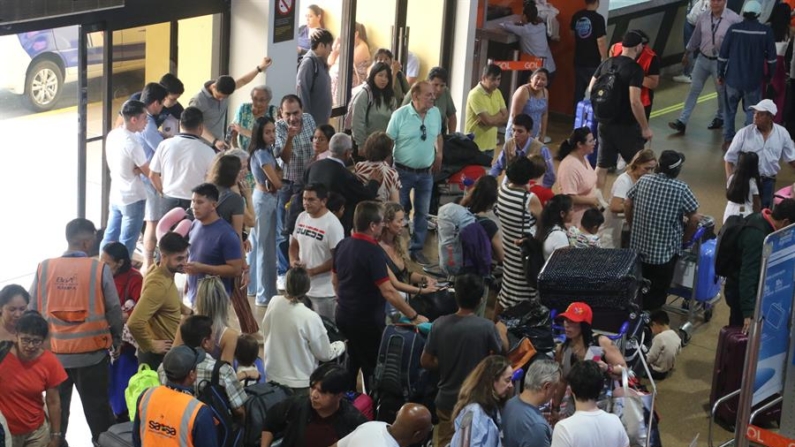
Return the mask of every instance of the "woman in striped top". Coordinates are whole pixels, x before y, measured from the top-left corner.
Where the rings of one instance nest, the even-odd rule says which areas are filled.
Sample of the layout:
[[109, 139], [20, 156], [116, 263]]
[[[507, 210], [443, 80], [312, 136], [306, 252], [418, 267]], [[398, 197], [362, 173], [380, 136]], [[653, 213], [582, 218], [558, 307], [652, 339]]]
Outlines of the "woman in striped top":
[[504, 275], [495, 310], [494, 318], [495, 322], [502, 310], [511, 308], [525, 300], [537, 299], [536, 289], [531, 288], [525, 277], [521, 256], [521, 249], [517, 242], [526, 236], [533, 237], [536, 230], [535, 226], [538, 217], [542, 211], [542, 207], [538, 197], [527, 189], [527, 184], [531, 179], [533, 172], [532, 163], [525, 157], [521, 157], [512, 162], [508, 167], [506, 171], [508, 182], [501, 185], [498, 197], [497, 210], [503, 234], [503, 244], [505, 253], [504, 264]]

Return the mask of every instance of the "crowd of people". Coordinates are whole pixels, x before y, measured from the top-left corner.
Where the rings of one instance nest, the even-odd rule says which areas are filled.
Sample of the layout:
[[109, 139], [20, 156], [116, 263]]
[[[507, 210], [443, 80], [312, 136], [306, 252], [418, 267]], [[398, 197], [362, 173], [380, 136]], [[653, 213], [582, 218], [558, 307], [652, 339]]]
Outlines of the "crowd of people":
[[[259, 85], [228, 121], [228, 98], [275, 63], [266, 57], [239, 78], [224, 75], [206, 82], [185, 108], [178, 102], [185, 86], [169, 73], [122, 104], [116, 128], [105, 137], [111, 182], [109, 222], [101, 232], [87, 219], [73, 219], [66, 227], [67, 251], [40, 263], [30, 289], [9, 284], [0, 293], [0, 419], [14, 447], [65, 447], [73, 387], [78, 391], [94, 444], [114, 423], [133, 420], [133, 445], [217, 446], [212, 412], [197, 396], [215, 376], [236, 421], [245, 423], [248, 384], [266, 382], [281, 386], [292, 396], [270, 408], [260, 442], [265, 447], [281, 436], [283, 445], [406, 446], [427, 440], [432, 429], [434, 446], [629, 446], [629, 438], [619, 418], [600, 409], [604, 387], [630, 368], [616, 344], [593, 331], [594, 314], [586, 302], [576, 302], [558, 316], [564, 340], [551, 357], [516, 366], [507, 358], [512, 345], [499, 315], [539, 298], [534, 282], [527, 279], [522, 241], [535, 239], [545, 261], [557, 250], [630, 248], [639, 253], [643, 275], [651, 283], [641, 296], [655, 336], [648, 357], [654, 379], [665, 379], [674, 368], [680, 342], [663, 309], [681, 248], [702, 221], [694, 193], [678, 177], [686, 163], [682, 152], [643, 149], [653, 135], [648, 122], [661, 65], [643, 30], [631, 30], [608, 49], [604, 18], [598, 14], [599, 0], [587, 0], [569, 24], [575, 36], [576, 102], [610, 76], [613, 99], [595, 103], [597, 125], [577, 128], [554, 151], [548, 134], [549, 86], [556, 68], [537, 6], [527, 1], [521, 23], [504, 26], [521, 38], [524, 53], [546, 59], [544, 67], [527, 74], [507, 105], [500, 89], [502, 69], [490, 63], [468, 96], [461, 127], [493, 165], [459, 200], [481, 226], [502, 280], [463, 269], [448, 284], [415, 266], [430, 267], [436, 262], [426, 249], [435, 174], [442, 168], [446, 137], [459, 129], [457, 111], [447, 86], [448, 72], [434, 66], [424, 81], [405, 71], [387, 48], [370, 53], [366, 28], [357, 23], [354, 46], [354, 92], [340, 133], [329, 123], [336, 96], [340, 42], [324, 26], [322, 9], [312, 4], [299, 31], [296, 91], [275, 103], [270, 87]], [[741, 16], [727, 9], [725, 0], [694, 1], [685, 61], [692, 84], [683, 113], [670, 127], [683, 134], [707, 76], [715, 77], [720, 104], [710, 129], [724, 128], [728, 204], [724, 220], [740, 213], [750, 222], [735, 248], [734, 273], [727, 277], [725, 295], [731, 311], [730, 323], [748, 330], [753, 314], [764, 236], [795, 221], [795, 201], [786, 198], [771, 209], [780, 160], [795, 166], [795, 146], [785, 126], [784, 102], [762, 98], [763, 81], [776, 88], [778, 44], [787, 40], [775, 27], [786, 8], [774, 7], [771, 27], [759, 23], [760, 5], [754, 0], [746, 2]], [[409, 304], [409, 298], [444, 292], [453, 289], [457, 311], [433, 320], [419, 363], [438, 378], [434, 400], [402, 405], [393, 422], [370, 421], [346, 395], [374, 383], [384, 327], [398, 318], [418, 327], [429, 320]], [[137, 396], [134, 416], [125, 403], [124, 388], [139, 364], [158, 372], [160, 384]], [[743, 98], [748, 125], [734, 133], [733, 115]], [[622, 160], [627, 164], [605, 195], [606, 174]], [[248, 298], [266, 309], [261, 323], [255, 320]], [[134, 257], [140, 236], [142, 261], [140, 271]], [[230, 305], [240, 325], [231, 323]], [[486, 303], [496, 295], [493, 313]]]

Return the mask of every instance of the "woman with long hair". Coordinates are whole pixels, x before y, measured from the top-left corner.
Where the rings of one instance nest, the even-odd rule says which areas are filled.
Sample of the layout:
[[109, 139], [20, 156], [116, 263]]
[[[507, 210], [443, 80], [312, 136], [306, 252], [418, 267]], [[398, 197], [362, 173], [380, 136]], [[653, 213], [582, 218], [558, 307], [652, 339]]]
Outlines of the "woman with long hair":
[[734, 172], [728, 179], [726, 196], [728, 201], [725, 209], [723, 221], [725, 223], [728, 218], [733, 215], [740, 215], [744, 216], [761, 210], [760, 187], [761, 180], [758, 167], [759, 161], [758, 154], [754, 152], [740, 152]]
[[5, 416], [14, 446], [37, 447], [59, 446], [63, 443], [61, 402], [58, 386], [68, 378], [66, 371], [54, 354], [44, 347], [49, 332], [48, 323], [37, 311], [27, 311], [16, 321], [16, 337], [5, 358], [0, 364], [0, 414]]
[[[438, 290], [435, 279], [409, 270], [407, 261], [406, 242], [403, 237], [404, 229], [403, 221], [405, 216], [404, 208], [398, 202], [387, 202], [384, 206], [384, 226], [378, 239], [381, 247], [385, 251], [389, 276], [393, 286], [402, 293], [409, 296], [424, 293], [431, 293]], [[388, 314], [392, 311], [391, 305], [387, 302]]]
[[[565, 337], [565, 342], [556, 349], [555, 360], [560, 364], [562, 371], [561, 383], [556, 394], [552, 401], [552, 413], [555, 418], [560, 411], [561, 404], [566, 396], [567, 386], [566, 378], [571, 370], [573, 364], [587, 360], [594, 360], [598, 357], [601, 370], [614, 378], [620, 378], [622, 369], [627, 367], [626, 362], [620, 351], [609, 338], [594, 334], [592, 329], [593, 319], [593, 313], [589, 305], [582, 302], [574, 302], [568, 306], [566, 311], [557, 317], [563, 321]], [[570, 415], [574, 413], [574, 402], [572, 397], [568, 395], [565, 415]]]
[[[464, 381], [459, 392], [459, 398], [452, 415], [454, 420], [455, 430], [451, 445], [463, 445], [462, 441], [465, 431], [469, 434], [469, 447], [496, 447], [501, 446], [501, 410], [514, 390], [512, 381], [513, 369], [508, 359], [499, 355], [491, 355], [482, 360]], [[471, 422], [467, 428], [463, 421], [467, 415], [471, 415]]]
[[637, 153], [630, 162], [625, 172], [618, 176], [614, 182], [611, 191], [611, 196], [608, 209], [604, 213], [605, 219], [604, 224], [599, 232], [601, 248], [622, 248], [622, 230], [625, 222], [624, 215], [624, 204], [628, 192], [641, 176], [653, 173], [657, 165], [656, 157], [652, 149], [643, 149]]
[[377, 131], [385, 132], [393, 112], [397, 107], [397, 100], [394, 95], [392, 71], [390, 66], [382, 62], [377, 62], [371, 68], [365, 84], [353, 100], [353, 116], [351, 126], [353, 139], [357, 146], [362, 147], [369, 136]]
[[[371, 62], [370, 52], [366, 29], [363, 24], [356, 22], [355, 25], [353, 59], [353, 74], [350, 87], [354, 88], [362, 84], [366, 81], [368, 72]], [[340, 35], [335, 41], [333, 45], [327, 61], [332, 84], [332, 97], [336, 103], [338, 89], [339, 87], [339, 58], [342, 40]]]
[[15, 326], [27, 309], [31, 298], [27, 290], [19, 285], [11, 284], [4, 287], [0, 291], [0, 341], [15, 341], [17, 335]]
[[256, 183], [252, 198], [255, 214], [255, 223], [256, 265], [253, 273], [256, 277], [257, 288], [255, 302], [259, 306], [266, 306], [270, 299], [277, 294], [276, 281], [276, 220], [277, 192], [282, 186], [282, 175], [277, 166], [275, 155], [275, 122], [270, 117], [264, 117], [256, 120], [252, 132], [252, 136], [249, 148], [249, 164]]
[[518, 88], [512, 97], [510, 116], [506, 129], [506, 139], [511, 138], [513, 117], [523, 113], [532, 118], [533, 126], [530, 130], [530, 137], [538, 139], [542, 143], [549, 142], [546, 138], [548, 118], [549, 95], [546, 87], [550, 76], [549, 71], [544, 68], [539, 68], [533, 72], [527, 83]]
[[374, 171], [380, 170], [383, 178], [380, 185], [376, 199], [382, 202], [399, 202], [399, 195], [401, 187], [401, 183], [397, 171], [392, 166], [392, 154], [394, 143], [383, 131], [376, 131], [367, 138], [364, 144], [362, 152], [366, 161], [357, 162], [355, 166], [354, 171], [358, 178], [366, 185], [370, 180]]
[[597, 174], [586, 157], [594, 151], [596, 141], [589, 127], [581, 127], [574, 130], [568, 139], [561, 143], [557, 158], [561, 161], [558, 170], [558, 181], [561, 193], [571, 196], [573, 203], [573, 213], [571, 225], [579, 226], [582, 215], [587, 208], [594, 207], [601, 208], [601, 202], [597, 193]]
[[325, 28], [324, 19], [324, 10], [316, 4], [310, 4], [307, 8], [304, 16], [306, 23], [299, 27], [297, 39], [298, 47], [299, 63], [301, 57], [311, 49], [311, 35], [316, 29]]
[[509, 164], [506, 170], [507, 182], [501, 185], [498, 194], [497, 210], [503, 234], [505, 258], [503, 280], [493, 318], [495, 322], [503, 309], [508, 309], [524, 301], [529, 301], [537, 298], [536, 290], [532, 288], [526, 278], [522, 260], [522, 253], [520, 244], [523, 238], [534, 237], [536, 230], [536, 221], [541, 214], [542, 206], [537, 196], [533, 193], [528, 191], [527, 186], [534, 172], [533, 164], [527, 157], [520, 157]]
[[[520, 60], [531, 60], [531, 58], [543, 58], [543, 67], [548, 70], [548, 81], [551, 82], [556, 70], [556, 65], [549, 44], [547, 33], [547, 27], [545, 21], [540, 18], [538, 9], [534, 2], [526, 2], [523, 9], [522, 17], [522, 21], [518, 23], [504, 22], [501, 25], [505, 30], [518, 36], [521, 50]], [[529, 71], [519, 71], [519, 83], [523, 84], [527, 82], [528, 77], [533, 73]]]
[[213, 321], [213, 349], [209, 354], [217, 360], [222, 360], [232, 364], [234, 360], [234, 355], [239, 335], [238, 331], [230, 327], [228, 322], [229, 314], [228, 308], [230, 299], [220, 278], [216, 276], [206, 276], [199, 281], [195, 304], [196, 314], [210, 317]]
[[535, 237], [543, 243], [543, 254], [545, 261], [556, 249], [569, 247], [569, 242], [567, 234], [567, 229], [571, 222], [572, 210], [572, 200], [570, 196], [559, 194], [552, 197], [544, 207], [539, 220]]
[[329, 145], [330, 140], [337, 131], [330, 124], [321, 124], [315, 130], [312, 139], [313, 155], [310, 161], [320, 160], [330, 156]]
[[321, 362], [329, 362], [345, 352], [345, 344], [341, 341], [330, 342], [327, 332], [321, 318], [317, 313], [306, 307], [304, 303], [309, 301], [306, 295], [310, 288], [310, 276], [303, 267], [293, 267], [286, 273], [285, 296], [278, 295], [273, 298], [268, 306], [262, 322], [262, 331], [264, 339], [264, 368], [267, 373], [267, 380], [290, 388], [297, 394], [308, 395], [311, 375]]

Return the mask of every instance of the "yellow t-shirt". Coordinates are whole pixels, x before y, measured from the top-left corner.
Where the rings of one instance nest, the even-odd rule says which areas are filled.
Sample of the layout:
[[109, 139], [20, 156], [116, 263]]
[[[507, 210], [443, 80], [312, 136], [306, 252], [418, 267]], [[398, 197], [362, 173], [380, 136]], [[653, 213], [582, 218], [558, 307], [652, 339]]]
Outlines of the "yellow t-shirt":
[[506, 108], [506, 105], [500, 90], [496, 88], [492, 93], [488, 93], [479, 82], [468, 94], [466, 110], [465, 132], [475, 134], [474, 141], [482, 151], [496, 149], [498, 129], [496, 126], [490, 126], [477, 124], [477, 119], [479, 114], [484, 112], [493, 115]]

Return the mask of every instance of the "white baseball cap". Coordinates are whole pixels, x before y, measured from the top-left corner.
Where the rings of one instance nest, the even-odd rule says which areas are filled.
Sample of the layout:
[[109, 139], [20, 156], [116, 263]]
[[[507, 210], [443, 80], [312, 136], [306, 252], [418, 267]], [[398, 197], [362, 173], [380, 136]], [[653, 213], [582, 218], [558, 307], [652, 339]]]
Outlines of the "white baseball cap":
[[761, 5], [758, 1], [754, 0], [748, 0], [744, 5], [742, 9], [742, 14], [748, 13], [752, 13], [758, 16], [761, 14], [762, 10]]
[[757, 104], [750, 107], [752, 110], [766, 112], [770, 113], [772, 115], [776, 115], [778, 110], [776, 104], [772, 100], [768, 99], [764, 99]]

